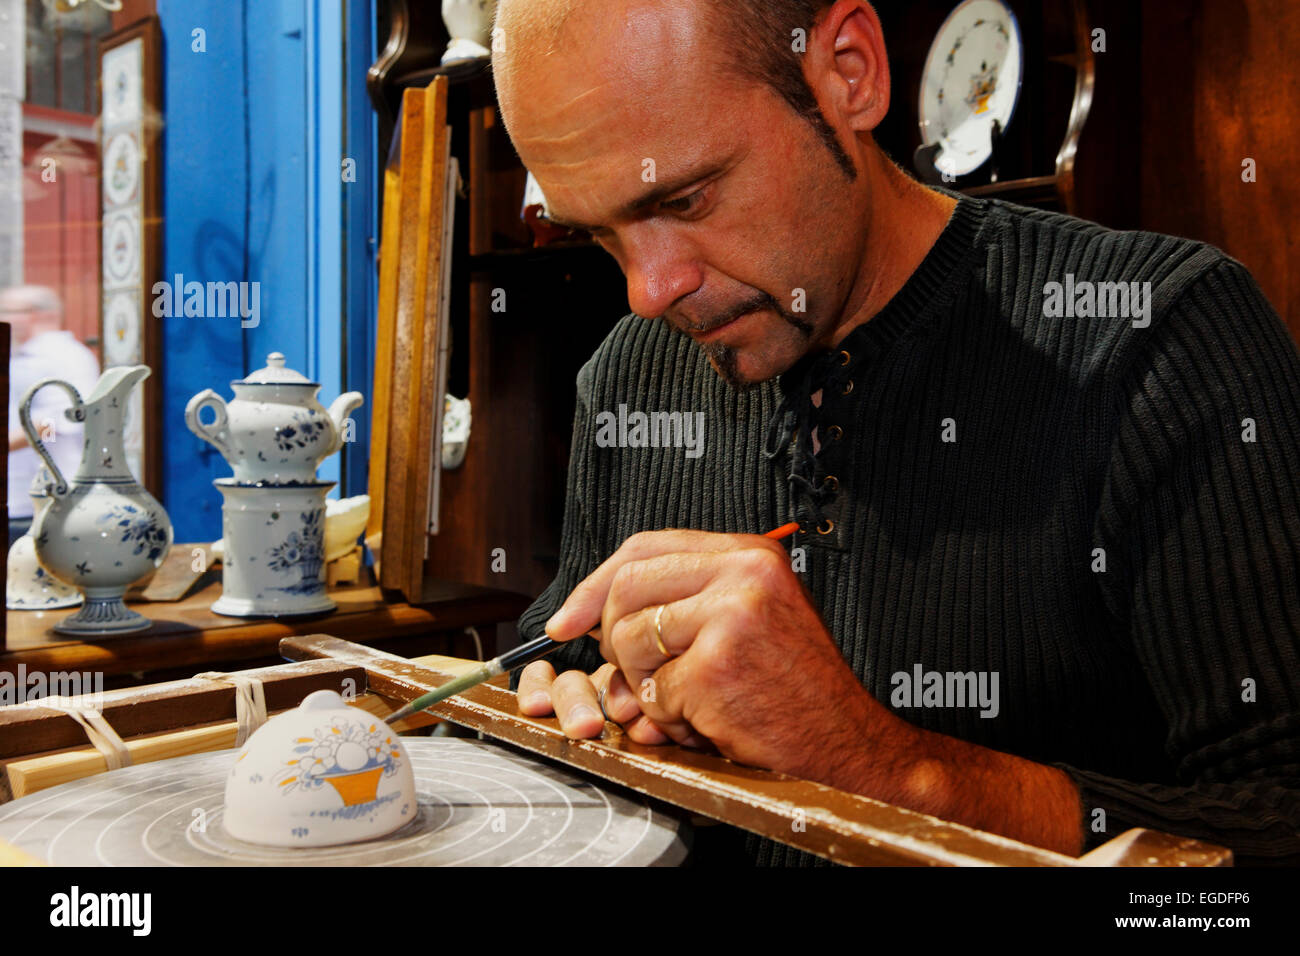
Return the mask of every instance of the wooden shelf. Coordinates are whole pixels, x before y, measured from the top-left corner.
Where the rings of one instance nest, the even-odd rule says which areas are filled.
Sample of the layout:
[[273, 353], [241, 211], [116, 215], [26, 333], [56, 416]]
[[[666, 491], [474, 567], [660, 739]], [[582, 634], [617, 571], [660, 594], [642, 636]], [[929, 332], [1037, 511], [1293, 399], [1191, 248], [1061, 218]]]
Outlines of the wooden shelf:
[[1061, 177], [1053, 175], [1011, 180], [966, 188], [960, 191], [973, 197], [998, 199], [1020, 204], [1041, 207], [1048, 205], [1061, 205], [1060, 192]]
[[504, 267], [527, 266], [543, 263], [554, 266], [555, 260], [570, 258], [581, 261], [591, 256], [605, 256], [604, 252], [595, 242], [588, 240], [577, 240], [553, 243], [545, 246], [495, 250], [468, 257], [468, 269], [472, 272], [482, 272]]
[[[209, 607], [221, 594], [221, 582], [217, 579], [181, 601], [133, 603], [130, 607], [155, 622], [148, 631], [85, 641], [54, 633], [51, 626], [77, 610], [7, 612], [7, 648], [0, 656], [0, 670], [15, 673], [21, 663], [29, 671], [98, 671], [108, 676], [186, 667], [201, 669], [219, 662], [240, 661], [277, 656], [278, 641], [283, 637], [323, 631], [366, 644], [384, 645], [406, 638], [473, 627], [493, 630], [496, 624], [514, 621], [531, 602], [527, 597], [508, 591], [444, 581], [428, 581], [419, 602], [389, 601], [377, 586], [353, 586], [331, 589], [330, 596], [339, 607], [328, 614], [280, 618], [234, 618], [214, 614]], [[485, 645], [492, 640], [494, 633], [484, 635]]]

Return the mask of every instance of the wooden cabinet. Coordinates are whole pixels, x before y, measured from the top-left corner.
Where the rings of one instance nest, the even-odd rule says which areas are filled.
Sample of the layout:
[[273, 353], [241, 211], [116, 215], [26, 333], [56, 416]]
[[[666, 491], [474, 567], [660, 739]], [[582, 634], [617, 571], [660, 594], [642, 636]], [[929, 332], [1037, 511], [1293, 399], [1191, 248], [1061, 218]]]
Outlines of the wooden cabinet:
[[[485, 62], [441, 68], [436, 65], [447, 37], [440, 20], [428, 10], [397, 1], [386, 7], [394, 38], [370, 72], [370, 90], [381, 120], [380, 156], [386, 156], [390, 145], [382, 136], [394, 126], [403, 89], [429, 84], [440, 73], [450, 78], [447, 113], [453, 155], [458, 159], [465, 190], [457, 205], [451, 269], [449, 392], [471, 398], [473, 426], [463, 465], [441, 473], [440, 532], [430, 537], [425, 578], [450, 580], [536, 595], [548, 585], [556, 573], [575, 400], [575, 376], [617, 320], [629, 312], [624, 279], [614, 260], [588, 240], [537, 248], [520, 216], [526, 173], [497, 117], [491, 71]], [[511, 644], [511, 635], [502, 633], [502, 646]]]

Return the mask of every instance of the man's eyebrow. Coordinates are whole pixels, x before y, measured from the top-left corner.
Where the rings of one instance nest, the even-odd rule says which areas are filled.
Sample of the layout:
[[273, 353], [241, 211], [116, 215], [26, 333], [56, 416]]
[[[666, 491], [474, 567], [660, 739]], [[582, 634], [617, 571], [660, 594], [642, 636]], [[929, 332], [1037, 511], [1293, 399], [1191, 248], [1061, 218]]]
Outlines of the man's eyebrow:
[[[616, 214], [616, 219], [629, 218], [635, 214], [698, 182], [714, 177], [726, 168], [726, 163], [718, 162], [658, 185], [643, 195], [623, 206]], [[548, 221], [559, 226], [591, 232], [600, 227], [548, 214]]]

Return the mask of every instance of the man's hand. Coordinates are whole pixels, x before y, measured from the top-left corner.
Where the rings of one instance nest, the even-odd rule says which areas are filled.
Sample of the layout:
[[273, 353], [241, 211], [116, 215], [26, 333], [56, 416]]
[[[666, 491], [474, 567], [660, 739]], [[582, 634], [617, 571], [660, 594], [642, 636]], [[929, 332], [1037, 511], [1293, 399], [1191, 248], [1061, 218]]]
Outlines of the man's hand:
[[[658, 731], [691, 746], [706, 738], [731, 759], [860, 791], [864, 776], [903, 778], [916, 730], [868, 695], [843, 659], [795, 574], [783, 546], [759, 535], [730, 535], [693, 531], [664, 531], [637, 534], [577, 587], [546, 627], [555, 640], [571, 640], [598, 627], [602, 655], [616, 667], [605, 708], [619, 722], [637, 706], [648, 720], [637, 725], [640, 733]], [[564, 708], [594, 705], [601, 680], [612, 680], [604, 667], [589, 681], [577, 671], [562, 675], [549, 689], [564, 727]], [[519, 694], [545, 691], [549, 671], [536, 670]]]
[[851, 671], [793, 572], [783, 547], [765, 537], [684, 531], [638, 533], [582, 582], [546, 625], [554, 640], [565, 641], [593, 632], [608, 663], [589, 678], [576, 671], [556, 677], [548, 664], [532, 664], [518, 690], [524, 713], [549, 713], [552, 700], [567, 734], [596, 736], [600, 731], [598, 688], [607, 685], [606, 712], [645, 742], [660, 731], [688, 746], [708, 738], [724, 755], [741, 762], [792, 774], [1075, 856], [1084, 842], [1079, 792], [1064, 771], [911, 725], [871, 697]]

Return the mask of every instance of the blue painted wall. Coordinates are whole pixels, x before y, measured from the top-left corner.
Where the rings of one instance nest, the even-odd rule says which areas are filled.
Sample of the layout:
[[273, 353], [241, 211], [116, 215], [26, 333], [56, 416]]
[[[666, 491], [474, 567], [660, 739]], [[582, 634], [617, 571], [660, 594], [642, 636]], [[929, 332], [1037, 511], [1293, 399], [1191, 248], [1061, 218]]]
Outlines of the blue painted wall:
[[[166, 318], [162, 322], [164, 427], [163, 500], [173, 520], [177, 541], [205, 541], [220, 536], [220, 497], [211, 482], [230, 473], [221, 455], [186, 429], [182, 412], [191, 395], [209, 386], [230, 400], [229, 382], [263, 366], [268, 352], [283, 351], [289, 365], [322, 384], [320, 397], [326, 405], [350, 387], [369, 395], [370, 337], [374, 307], [373, 254], [366, 241], [373, 233], [373, 146], [357, 150], [357, 183], [343, 183], [339, 167], [349, 139], [373, 143], [373, 121], [364, 94], [364, 71], [373, 47], [370, 0], [157, 0], [163, 35], [164, 78], [163, 273], [168, 280], [181, 272], [187, 281], [243, 281], [260, 283], [260, 322], [246, 329], [237, 318]], [[322, 478], [343, 481], [345, 494], [365, 493], [368, 408], [355, 413], [358, 441], [322, 467]], [[204, 30], [205, 52], [193, 50], [195, 29]]]
[[346, 7], [346, 33], [344, 73], [344, 154], [356, 161], [356, 182], [344, 183], [343, 224], [343, 362], [346, 390], [360, 391], [368, 400], [353, 416], [356, 427], [355, 441], [343, 449], [344, 487], [347, 495], [367, 494], [371, 413], [370, 407], [377, 322], [378, 185], [382, 172], [377, 165], [377, 128], [365, 85], [366, 71], [378, 54], [373, 25], [375, 21], [374, 0], [348, 0]]

